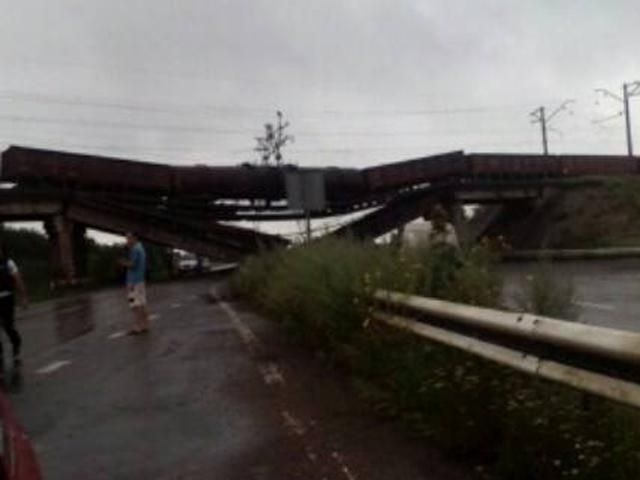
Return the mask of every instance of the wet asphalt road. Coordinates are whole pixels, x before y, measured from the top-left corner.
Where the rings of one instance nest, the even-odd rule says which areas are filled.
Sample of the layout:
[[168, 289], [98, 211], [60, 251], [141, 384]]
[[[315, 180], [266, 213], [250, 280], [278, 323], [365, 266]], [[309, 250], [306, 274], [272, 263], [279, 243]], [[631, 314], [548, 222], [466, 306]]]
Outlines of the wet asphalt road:
[[[575, 298], [574, 302], [579, 314], [579, 321], [589, 324], [634, 331], [640, 331], [640, 259], [618, 259], [612, 260], [569, 261], [557, 262], [551, 266], [554, 276], [561, 282], [568, 282], [574, 285]], [[507, 303], [513, 303], [513, 299], [523, 291], [523, 286], [527, 284], [529, 275], [538, 270], [540, 265], [534, 262], [512, 262], [501, 266], [505, 281], [504, 295]]]
[[[47, 479], [258, 478], [250, 470], [263, 468], [261, 464], [247, 465], [244, 473], [239, 467], [242, 458], [251, 458], [254, 451], [275, 444], [286, 445], [289, 440], [262, 392], [257, 372], [229, 321], [204, 299], [207, 283], [186, 283], [150, 288], [151, 311], [156, 315], [153, 334], [145, 337], [122, 336], [130, 315], [120, 291], [109, 291], [38, 307], [21, 319], [20, 327], [26, 341], [22, 391], [12, 396], [14, 407], [32, 438]], [[271, 465], [271, 474], [288, 478], [289, 472], [276, 472]]]
[[341, 378], [312, 360], [308, 351], [290, 351], [274, 323], [265, 321], [242, 306], [228, 301], [211, 303], [207, 296], [211, 284], [210, 280], [150, 286], [149, 290], [150, 310], [155, 315], [152, 334], [142, 337], [123, 336], [131, 318], [121, 290], [109, 290], [38, 305], [20, 315], [18, 324], [25, 340], [24, 364], [19, 378], [14, 377], [9, 398], [32, 440], [47, 480], [202, 479], [238, 480], [353, 479], [390, 480], [397, 478], [455, 480], [467, 477], [441, 459], [436, 451], [409, 439], [365, 411]]

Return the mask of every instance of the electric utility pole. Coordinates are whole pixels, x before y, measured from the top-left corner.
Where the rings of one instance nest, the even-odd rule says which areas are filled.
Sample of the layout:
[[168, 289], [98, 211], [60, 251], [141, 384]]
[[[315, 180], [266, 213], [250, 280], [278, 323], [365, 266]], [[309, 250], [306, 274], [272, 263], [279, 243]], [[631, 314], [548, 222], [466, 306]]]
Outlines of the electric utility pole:
[[549, 115], [546, 115], [546, 110], [544, 106], [539, 107], [529, 114], [533, 118], [531, 123], [540, 123], [542, 136], [543, 150], [544, 155], [548, 155], [548, 137], [547, 133], [549, 122], [562, 111], [567, 110], [568, 105], [574, 102], [574, 100], [566, 100]]
[[622, 103], [625, 120], [627, 150], [628, 156], [633, 156], [633, 144], [631, 124], [630, 109], [629, 102], [630, 98], [640, 95], [640, 80], [628, 83], [623, 83], [623, 95], [622, 97], [603, 88], [596, 89], [596, 93], [600, 93], [604, 96], [612, 98]]

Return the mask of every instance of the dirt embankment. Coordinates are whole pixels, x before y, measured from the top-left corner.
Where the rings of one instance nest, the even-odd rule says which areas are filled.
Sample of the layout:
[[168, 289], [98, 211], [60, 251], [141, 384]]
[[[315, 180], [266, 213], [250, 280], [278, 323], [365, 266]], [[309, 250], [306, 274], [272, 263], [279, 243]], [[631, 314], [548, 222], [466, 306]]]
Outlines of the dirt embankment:
[[487, 233], [490, 237], [501, 235], [516, 249], [561, 248], [590, 248], [624, 246], [640, 246], [640, 179], [632, 178], [610, 178], [592, 181], [587, 184], [575, 184], [566, 189], [553, 193], [532, 205], [513, 205], [506, 207], [502, 215]]

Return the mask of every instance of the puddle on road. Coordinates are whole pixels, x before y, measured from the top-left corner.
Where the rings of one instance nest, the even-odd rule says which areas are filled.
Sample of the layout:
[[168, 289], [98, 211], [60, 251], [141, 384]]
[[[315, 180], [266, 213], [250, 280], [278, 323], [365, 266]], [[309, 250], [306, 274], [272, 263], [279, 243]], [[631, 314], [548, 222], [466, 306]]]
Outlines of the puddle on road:
[[56, 303], [54, 311], [56, 335], [59, 341], [65, 342], [86, 334], [95, 329], [95, 321], [93, 317], [93, 303], [90, 297], [82, 297], [68, 301], [62, 300]]

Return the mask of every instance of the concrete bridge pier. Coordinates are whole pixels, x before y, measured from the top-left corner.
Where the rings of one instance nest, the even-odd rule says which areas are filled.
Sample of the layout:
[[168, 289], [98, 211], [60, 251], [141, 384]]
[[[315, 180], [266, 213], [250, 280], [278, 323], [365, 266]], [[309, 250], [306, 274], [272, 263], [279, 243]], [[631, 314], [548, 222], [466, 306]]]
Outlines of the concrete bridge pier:
[[54, 288], [77, 285], [87, 275], [87, 252], [86, 227], [60, 215], [45, 221], [45, 229], [49, 238], [51, 263], [53, 272], [52, 279]]
[[88, 276], [88, 245], [86, 233], [87, 233], [87, 229], [85, 225], [73, 222], [72, 233], [72, 241], [74, 249], [74, 262], [76, 277], [81, 281], [85, 280]]
[[445, 207], [449, 216], [449, 220], [456, 234], [460, 246], [465, 247], [469, 245], [470, 241], [470, 236], [468, 220], [466, 217], [462, 203], [456, 202], [451, 203], [447, 203]]

